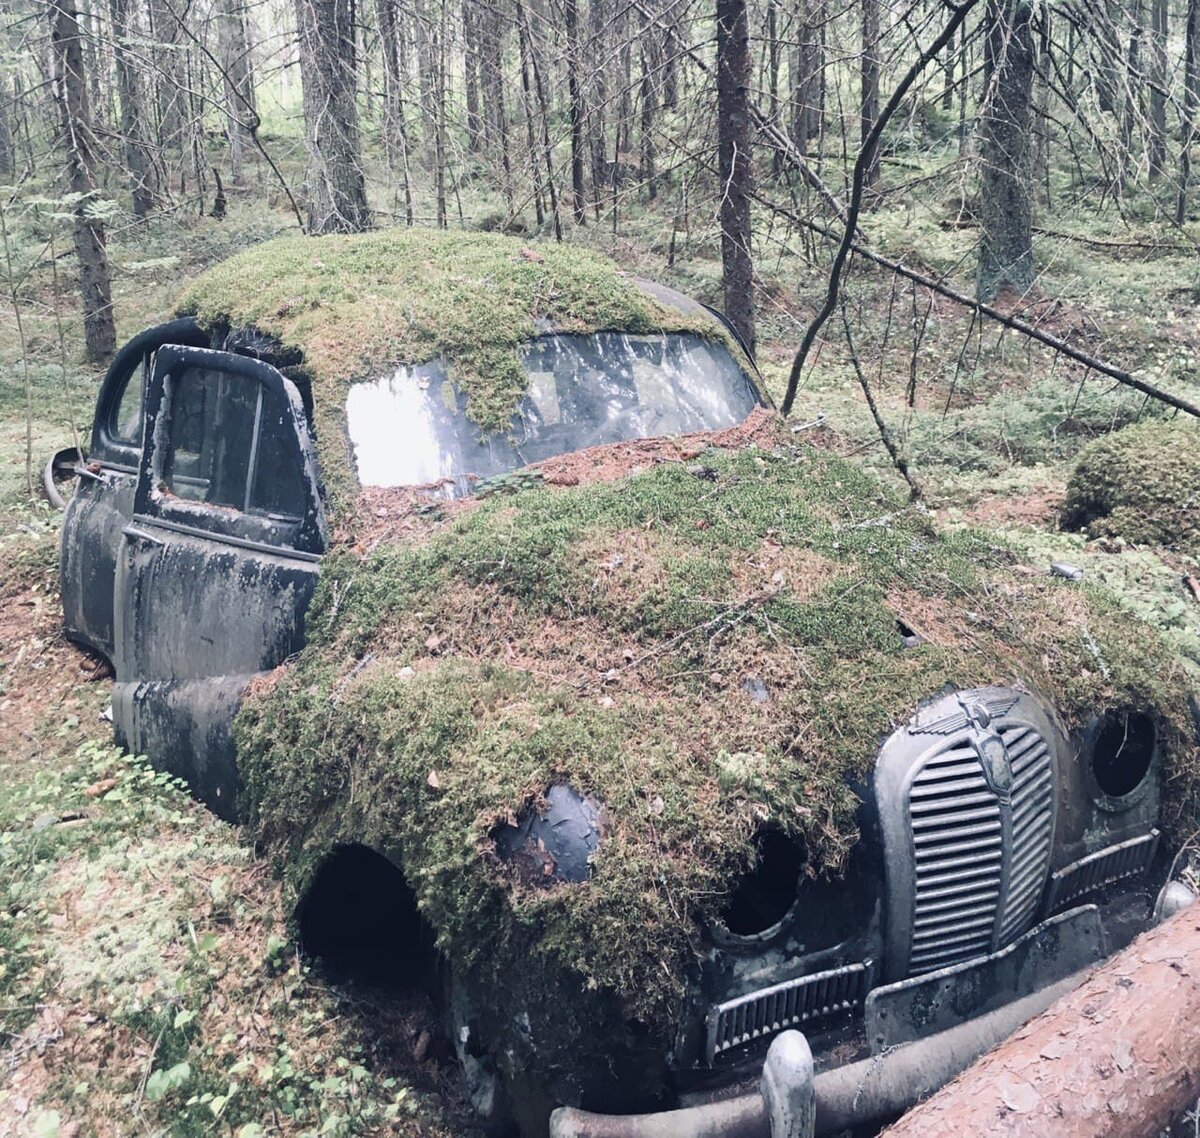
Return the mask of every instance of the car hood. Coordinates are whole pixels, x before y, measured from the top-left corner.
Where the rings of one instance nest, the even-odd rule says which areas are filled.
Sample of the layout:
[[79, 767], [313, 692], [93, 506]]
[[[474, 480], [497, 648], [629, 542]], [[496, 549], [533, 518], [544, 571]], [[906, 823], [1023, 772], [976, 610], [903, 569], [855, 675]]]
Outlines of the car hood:
[[[1159, 721], [1172, 817], [1194, 796], [1197, 766], [1184, 677], [1157, 637], [1098, 590], [1026, 566], [993, 537], [973, 531], [940, 534], [926, 514], [841, 457], [796, 442], [782, 427], [743, 446], [690, 452], [611, 482], [532, 488], [413, 523], [406, 539], [338, 547], [326, 558], [303, 653], [251, 693], [237, 726], [248, 814], [298, 892], [329, 849], [353, 841], [381, 851], [401, 866], [442, 946], [460, 966], [499, 977], [545, 969], [618, 1003], [624, 1017], [670, 1037], [701, 932], [753, 857], [755, 834], [766, 824], [802, 838], [816, 872], [836, 876], [857, 839], [856, 812], [882, 740], [939, 689], [1000, 684], [1035, 690], [1070, 725], [1107, 708], [1153, 709]], [[562, 783], [603, 805], [602, 834], [586, 881], [532, 880], [496, 854], [495, 834]]]

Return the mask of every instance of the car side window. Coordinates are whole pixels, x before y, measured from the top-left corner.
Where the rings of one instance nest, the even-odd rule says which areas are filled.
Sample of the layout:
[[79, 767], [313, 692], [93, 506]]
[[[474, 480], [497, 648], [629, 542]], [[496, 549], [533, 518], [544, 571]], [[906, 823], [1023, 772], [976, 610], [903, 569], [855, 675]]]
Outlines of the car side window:
[[167, 491], [179, 498], [280, 520], [297, 520], [303, 516], [306, 502], [302, 459], [288, 406], [281, 392], [254, 380], [219, 370], [192, 366], [182, 370], [172, 378], [167, 445], [161, 472]]
[[115, 404], [110, 423], [110, 433], [115, 441], [140, 445], [141, 440], [145, 383], [147, 362], [145, 357], [130, 370], [123, 389]]

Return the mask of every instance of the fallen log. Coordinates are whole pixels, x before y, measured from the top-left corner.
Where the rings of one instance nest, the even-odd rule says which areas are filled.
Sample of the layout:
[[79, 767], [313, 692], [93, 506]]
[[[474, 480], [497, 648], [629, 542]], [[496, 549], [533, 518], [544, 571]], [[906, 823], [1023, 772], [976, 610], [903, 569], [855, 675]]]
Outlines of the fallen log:
[[960, 1138], [965, 1135], [1077, 1138], [1148, 1138], [1166, 1126], [1200, 1096], [1200, 905], [1193, 905], [1138, 938], [1029, 1024], [981, 1058], [949, 1084], [884, 1131], [880, 1138]]

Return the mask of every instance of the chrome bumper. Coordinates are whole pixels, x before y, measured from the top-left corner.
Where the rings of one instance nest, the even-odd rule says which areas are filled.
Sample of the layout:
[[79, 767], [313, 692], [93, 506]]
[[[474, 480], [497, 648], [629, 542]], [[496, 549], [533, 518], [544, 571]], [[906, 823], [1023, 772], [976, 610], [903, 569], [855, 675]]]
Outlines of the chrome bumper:
[[879, 1055], [814, 1075], [809, 1043], [800, 1031], [786, 1031], [775, 1038], [766, 1057], [759, 1092], [709, 1104], [653, 1114], [616, 1116], [592, 1113], [571, 1108], [558, 1108], [551, 1117], [550, 1138], [811, 1138], [894, 1116], [931, 1094], [1077, 984], [1086, 973], [1085, 969], [991, 1012], [927, 1038], [891, 1048]]
[[633, 1116], [609, 1116], [560, 1107], [551, 1117], [550, 1138], [811, 1138], [896, 1116], [952, 1079], [981, 1055], [1046, 1008], [1104, 957], [1103, 934], [1095, 905], [1084, 905], [1044, 920], [1008, 946], [989, 955], [873, 989], [865, 1000], [864, 1025], [872, 1057], [816, 1074], [806, 1036], [793, 1029], [776, 1035], [767, 1053], [757, 1093], [673, 1111]]

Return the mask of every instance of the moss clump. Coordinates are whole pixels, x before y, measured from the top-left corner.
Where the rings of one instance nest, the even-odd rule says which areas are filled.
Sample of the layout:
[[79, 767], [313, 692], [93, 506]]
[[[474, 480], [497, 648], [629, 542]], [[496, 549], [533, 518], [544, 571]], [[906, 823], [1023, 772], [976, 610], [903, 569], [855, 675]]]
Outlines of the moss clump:
[[195, 315], [204, 325], [252, 326], [303, 353], [305, 366], [313, 378], [315, 414], [326, 478], [340, 495], [349, 489], [343, 474], [350, 466], [344, 423], [346, 388], [353, 381], [378, 374], [386, 367], [444, 357], [468, 400], [469, 413], [484, 429], [505, 429], [528, 385], [518, 361], [518, 346], [546, 329], [580, 333], [614, 328], [632, 332], [701, 331], [712, 338], [725, 338], [719, 322], [654, 301], [604, 256], [564, 244], [530, 247], [503, 235], [407, 228], [318, 238], [288, 236], [256, 246], [206, 272], [180, 297], [178, 312]]
[[[1107, 708], [1155, 708], [1167, 749], [1173, 810], [1192, 797], [1196, 774], [1184, 683], [1170, 653], [1138, 622], [1087, 586], [1010, 572], [1011, 552], [976, 532], [939, 536], [925, 518], [843, 459], [781, 441], [776, 448], [704, 453], [701, 462], [713, 481], [668, 463], [617, 483], [526, 491], [461, 513], [424, 542], [330, 555], [308, 618], [309, 646], [240, 716], [238, 732], [251, 814], [298, 889], [323, 853], [342, 841], [365, 842], [401, 863], [425, 913], [452, 959], [482, 976], [513, 1015], [526, 1010], [513, 976], [554, 978], [620, 1006], [623, 1020], [671, 1038], [681, 989], [702, 923], [720, 912], [733, 881], [753, 860], [755, 830], [767, 823], [803, 838], [819, 872], [836, 875], [856, 837], [857, 796], [883, 737], [940, 687], [1018, 682], [1045, 694], [1070, 721]], [[606, 802], [610, 822], [588, 883], [532, 891], [508, 875], [491, 853], [491, 828], [562, 779]], [[915, 651], [903, 648], [897, 616], [928, 637]], [[579, 1037], [563, 1042], [562, 1062], [583, 1062]], [[742, 685], [758, 679], [770, 697], [756, 700]]]
[[1068, 530], [1085, 528], [1094, 536], [1118, 536], [1131, 543], [1163, 545], [1194, 555], [1200, 555], [1200, 431], [1193, 422], [1177, 420], [1167, 423], [1148, 423], [1127, 428], [1090, 444], [1082, 453], [1068, 483], [1063, 523]]

